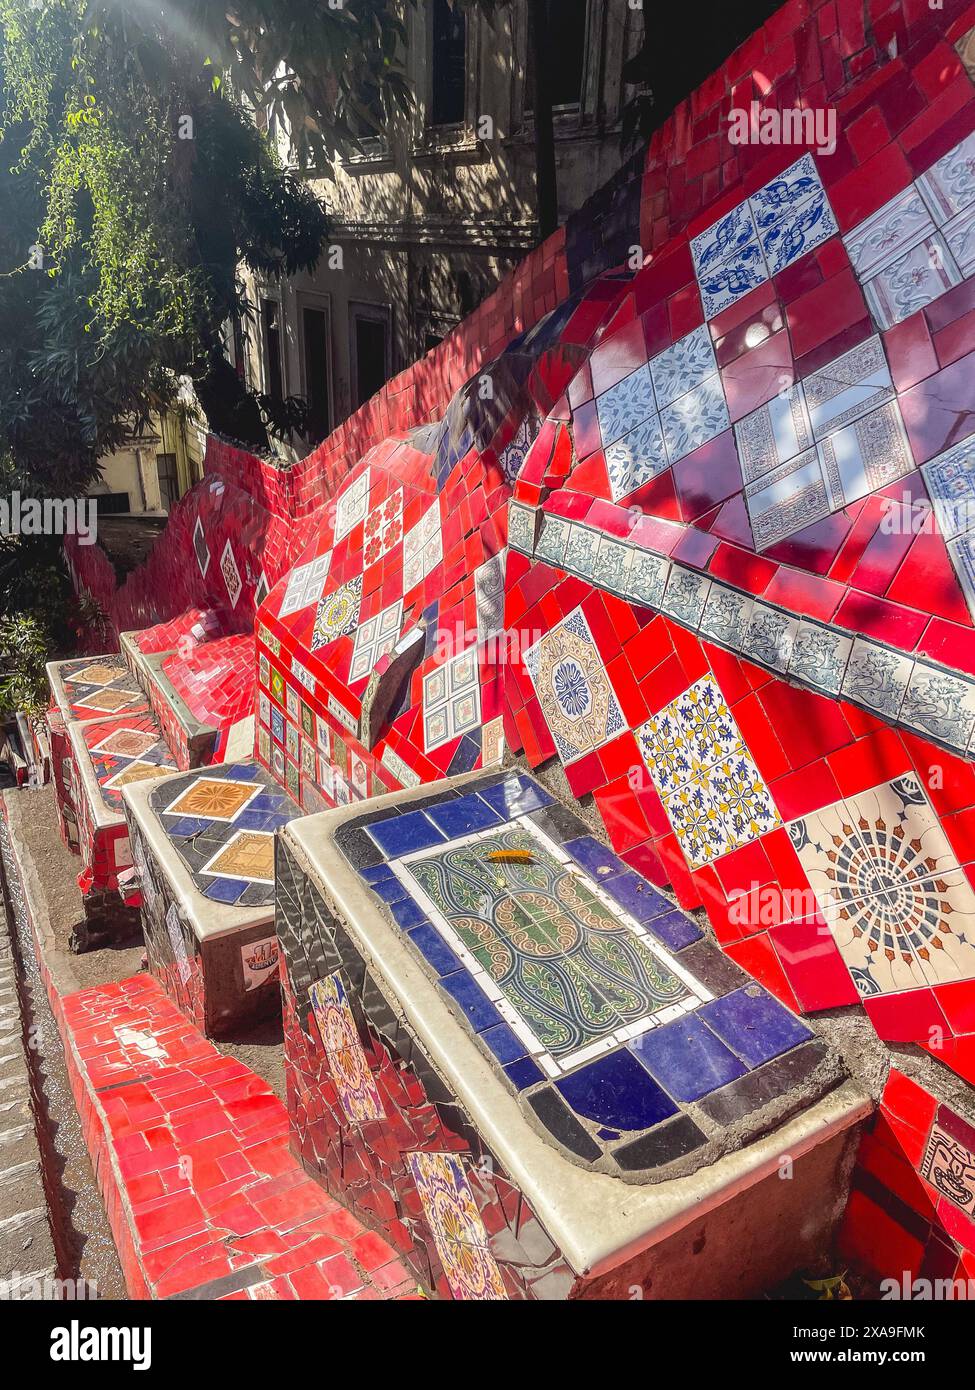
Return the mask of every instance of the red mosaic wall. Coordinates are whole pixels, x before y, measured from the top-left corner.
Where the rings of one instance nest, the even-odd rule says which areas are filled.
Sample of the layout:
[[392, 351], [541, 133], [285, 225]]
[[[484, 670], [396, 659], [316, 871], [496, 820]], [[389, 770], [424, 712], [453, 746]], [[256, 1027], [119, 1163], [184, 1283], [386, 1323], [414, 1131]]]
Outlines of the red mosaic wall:
[[[917, 1045], [969, 1087], [975, 1082], [975, 646], [971, 521], [955, 510], [975, 494], [975, 283], [969, 233], [975, 194], [975, 87], [962, 59], [975, 5], [919, 0], [787, 4], [669, 118], [640, 158], [517, 270], [440, 348], [391, 382], [300, 465], [282, 470], [211, 438], [204, 482], [179, 503], [149, 561], [116, 593], [98, 550], [68, 549], [79, 581], [99, 598], [118, 630], [171, 621], [190, 608], [217, 614], [212, 637], [257, 633], [257, 755], [309, 810], [467, 769], [497, 756], [503, 739], [533, 766], [560, 758], [575, 797], [592, 796], [618, 853], [687, 906], [704, 906], [722, 948], [795, 1009], [862, 1006], [884, 1041]], [[899, 1082], [893, 1073], [879, 1124], [865, 1146], [845, 1237], [848, 1249], [881, 1274], [901, 1272], [908, 1238], [925, 1250], [935, 1230], [957, 1267], [972, 1246], [955, 1197], [971, 1183], [971, 1154], [939, 1160], [944, 1185], [916, 1178], [917, 1140], [896, 1151], [882, 1138]], [[729, 141], [727, 116], [750, 106], [835, 112], [834, 151]], [[492, 560], [506, 548], [501, 629], [517, 640], [491, 652]], [[382, 638], [385, 618], [396, 641], [419, 633], [403, 682]], [[370, 734], [373, 702], [389, 696], [388, 714]], [[910, 1235], [911, 1210], [929, 1222], [928, 1236]]]

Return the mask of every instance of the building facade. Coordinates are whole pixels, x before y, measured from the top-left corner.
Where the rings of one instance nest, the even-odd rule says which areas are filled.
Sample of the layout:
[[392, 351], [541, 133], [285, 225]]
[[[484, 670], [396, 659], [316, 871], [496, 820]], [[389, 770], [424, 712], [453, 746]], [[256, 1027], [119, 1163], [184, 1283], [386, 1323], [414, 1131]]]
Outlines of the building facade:
[[[324, 437], [395, 374], [435, 346], [482, 300], [537, 241], [534, 133], [526, 0], [516, 0], [489, 22], [482, 14], [453, 11], [446, 0], [428, 0], [405, 11], [410, 43], [405, 61], [416, 109], [337, 164], [330, 178], [313, 181], [330, 214], [330, 246], [314, 272], [279, 281], [245, 275], [249, 314], [228, 346], [249, 387], [272, 396], [305, 398], [312, 408], [313, 431], [298, 450]], [[623, 162], [619, 121], [625, 95], [621, 69], [642, 38], [643, 15], [618, 0], [559, 0], [557, 32], [550, 35], [560, 222], [603, 185]], [[287, 139], [279, 134], [279, 149], [287, 159]]]

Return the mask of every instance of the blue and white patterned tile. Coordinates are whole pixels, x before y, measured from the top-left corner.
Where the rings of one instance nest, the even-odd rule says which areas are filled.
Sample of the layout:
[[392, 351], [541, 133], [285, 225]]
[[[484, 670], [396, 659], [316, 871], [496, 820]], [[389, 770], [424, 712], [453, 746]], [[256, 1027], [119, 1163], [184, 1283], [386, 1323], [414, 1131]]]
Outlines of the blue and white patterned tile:
[[874, 335], [803, 379], [802, 387], [814, 437], [817, 441], [895, 397], [893, 384], [880, 336]]
[[822, 190], [791, 210], [761, 234], [761, 246], [771, 275], [777, 274], [839, 232], [826, 192]]
[[890, 402], [826, 437], [818, 447], [824, 475], [833, 511], [893, 483], [913, 470], [915, 466], [907, 434], [896, 403]]
[[933, 165], [918, 178], [917, 183], [938, 225], [942, 225], [963, 210], [975, 204], [975, 131]]
[[812, 448], [745, 488], [745, 500], [756, 550], [761, 551], [827, 516], [833, 509], [817, 448]]
[[799, 626], [798, 620], [779, 610], [755, 601], [749, 624], [742, 643], [742, 651], [744, 655], [774, 670], [785, 673], [788, 669]]
[[710, 320], [769, 279], [769, 272], [759, 243], [756, 238], [728, 258], [698, 271], [698, 282], [705, 319]]
[[948, 542], [947, 549], [971, 614], [975, 619], [975, 532], [968, 532]]
[[849, 233], [844, 240], [853, 267], [862, 281], [884, 266], [898, 259], [910, 248], [934, 232], [935, 227], [926, 204], [916, 186], [912, 183]]
[[641, 424], [656, 412], [649, 366], [645, 364], [597, 397], [596, 403], [600, 432], [604, 447], [611, 444]]
[[606, 448], [604, 455], [614, 500], [618, 500], [642, 486], [667, 468], [668, 462], [659, 418], [655, 413], [627, 434]]
[[670, 563], [666, 558], [641, 549], [637, 547], [630, 547], [630, 556], [625, 581], [625, 590], [627, 595], [633, 602], [656, 608], [660, 606], [669, 573]]
[[966, 752], [975, 732], [975, 683], [919, 660], [914, 667], [900, 713], [900, 719], [925, 734], [962, 752]]
[[696, 629], [700, 621], [712, 582], [707, 575], [675, 563], [672, 567], [661, 604], [661, 610], [688, 628]]
[[709, 331], [705, 323], [650, 360], [650, 368], [657, 405], [660, 410], [716, 374], [717, 365]]
[[630, 553], [630, 549], [624, 542], [604, 534], [600, 539], [594, 567], [593, 580], [597, 587], [617, 593], [625, 593]]
[[796, 383], [735, 425], [735, 436], [744, 484], [748, 484], [808, 449], [813, 443], [812, 429], [801, 383]]
[[792, 648], [788, 673], [834, 695], [839, 695], [853, 643], [852, 636], [832, 627], [810, 621], [801, 621]]
[[735, 650], [740, 650], [751, 616], [754, 600], [745, 594], [715, 581], [711, 587], [700, 621], [700, 632]]
[[562, 761], [568, 763], [603, 745], [625, 729], [626, 723], [588, 624], [580, 606], [525, 651], [524, 661], [536, 691], [545, 719]]
[[855, 639], [844, 677], [842, 689], [843, 695], [865, 705], [890, 719], [897, 719], [909, 684], [914, 663], [911, 659], [889, 648], [859, 636]]
[[812, 155], [807, 152], [785, 170], [767, 183], [749, 199], [753, 220], [759, 235], [793, 212], [810, 198], [823, 191], [821, 180]]
[[720, 377], [715, 375], [680, 397], [661, 412], [661, 422], [669, 460], [675, 463], [731, 426]]
[[596, 559], [600, 538], [599, 534], [584, 526], [572, 522], [564, 553], [563, 568], [574, 575], [585, 578], [591, 578], [595, 575]]
[[757, 235], [748, 201], [743, 202], [703, 232], [691, 239], [691, 252], [698, 278], [711, 272], [719, 265], [739, 256], [749, 248], [757, 245]]
[[874, 320], [881, 329], [889, 329], [936, 299], [962, 281], [962, 276], [941, 234], [934, 234], [919, 243], [901, 257], [888, 264], [864, 282], [863, 289]]
[[948, 541], [975, 527], [975, 433], [920, 467], [928, 494], [931, 499], [941, 534]]
[[943, 234], [951, 256], [964, 278], [970, 277], [975, 271], [975, 207], [970, 207], [944, 226]]
[[543, 513], [541, 521], [539, 534], [535, 547], [535, 557], [561, 569], [563, 564], [565, 548], [569, 533], [569, 522], [564, 518], [551, 513]]

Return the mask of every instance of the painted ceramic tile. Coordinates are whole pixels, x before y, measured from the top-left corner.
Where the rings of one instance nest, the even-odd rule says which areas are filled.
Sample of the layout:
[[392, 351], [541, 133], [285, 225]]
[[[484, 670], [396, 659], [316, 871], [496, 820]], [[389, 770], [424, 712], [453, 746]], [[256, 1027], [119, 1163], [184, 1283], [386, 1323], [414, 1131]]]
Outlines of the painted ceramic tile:
[[810, 448], [813, 443], [812, 430], [801, 384], [797, 383], [735, 425], [735, 437], [744, 481], [747, 485]]
[[767, 280], [769, 275], [764, 256], [757, 238], [726, 259], [716, 263], [705, 271], [698, 271], [698, 282], [705, 319], [710, 320]]
[[746, 200], [705, 231], [691, 239], [691, 252], [699, 279], [730, 259], [757, 245], [757, 235], [749, 205]]
[[908, 439], [897, 405], [891, 402], [826, 437], [819, 446], [820, 458], [833, 510], [885, 487], [913, 470], [915, 466]]
[[499, 1268], [490, 1250], [488, 1238], [460, 1157], [450, 1153], [412, 1153], [406, 1157], [453, 1297], [458, 1300], [503, 1301], [507, 1296]]
[[393, 548], [403, 537], [402, 519], [403, 503], [403, 493], [401, 487], [371, 510], [366, 519], [363, 542], [363, 562], [365, 566], [374, 564]]
[[806, 152], [790, 166], [770, 181], [748, 199], [756, 228], [760, 236], [821, 192], [822, 185], [812, 153]]
[[741, 734], [716, 682], [710, 676], [702, 678], [636, 732], [641, 752], [688, 862], [697, 868], [759, 837], [781, 824], [775, 804], [743, 742]]
[[399, 638], [402, 624], [403, 607], [402, 600], [398, 600], [385, 609], [360, 623], [356, 631], [349, 677], [350, 683], [360, 680], [371, 673], [379, 659], [393, 648]]
[[274, 880], [274, 834], [244, 829], [234, 836], [201, 868], [200, 873], [223, 878], [237, 878], [273, 884]]
[[227, 592], [231, 607], [235, 607], [240, 596], [243, 585], [231, 543], [228, 539], [224, 547], [220, 561], [220, 568]]
[[157, 742], [159, 736], [157, 732], [122, 727], [115, 729], [106, 737], [91, 745], [91, 753], [106, 753], [121, 757], [139, 757]]
[[941, 234], [934, 234], [879, 271], [863, 283], [864, 293], [875, 321], [881, 328], [888, 329], [932, 302], [963, 279]]
[[971, 614], [975, 617], [975, 532], [968, 532], [948, 542], [947, 549]]
[[332, 593], [323, 595], [319, 603], [310, 643], [311, 650], [317, 651], [339, 637], [354, 632], [358, 623], [363, 580], [357, 576]]
[[531, 430], [528, 419], [524, 419], [519, 425], [514, 437], [499, 453], [499, 462], [507, 482], [512, 486], [519, 476], [525, 463], [527, 456], [536, 436], [535, 432]]
[[706, 325], [702, 325], [652, 359], [649, 364], [657, 407], [661, 410], [717, 373], [717, 367], [709, 331]]
[[715, 375], [662, 410], [661, 421], [668, 458], [672, 464], [731, 426], [719, 375]]
[[825, 191], [821, 189], [787, 212], [766, 230], [760, 230], [760, 243], [770, 274], [775, 275], [839, 232]]
[[480, 686], [476, 645], [433, 670], [423, 678], [423, 711], [425, 747], [428, 752], [457, 737], [478, 727], [480, 723]]
[[[516, 823], [403, 857], [394, 869], [487, 996], [505, 1006], [504, 1018], [535, 1056], [552, 1062], [551, 1075], [574, 1068], [595, 1046], [604, 1051], [653, 1026], [658, 1015], [678, 1004], [694, 1007], [699, 1001], [683, 978], [668, 967], [669, 957], [598, 894], [587, 875], [530, 828]], [[494, 862], [488, 856], [513, 850], [531, 853], [531, 863]]]
[[612, 537], [605, 535], [601, 537], [596, 555], [593, 576], [595, 584], [600, 588], [617, 593], [625, 592], [631, 550], [626, 544]]
[[165, 765], [145, 762], [137, 759], [129, 763], [120, 771], [103, 783], [103, 791], [117, 792], [125, 785], [136, 782], [171, 776], [177, 768], [171, 759]]
[[525, 652], [525, 664], [533, 683], [548, 726], [563, 762], [570, 762], [603, 745], [625, 728], [625, 721], [582, 609], [578, 608]]
[[510, 546], [528, 555], [533, 554], [535, 526], [535, 513], [533, 509], [511, 502], [508, 508], [508, 541]]
[[364, 519], [367, 510], [370, 486], [369, 482], [370, 474], [367, 466], [354, 481], [347, 486], [336, 502], [335, 509], [334, 539], [336, 543], [349, 533], [358, 522]]
[[969, 278], [975, 269], [975, 207], [969, 207], [945, 225], [943, 229], [944, 239], [953, 260], [964, 278]]
[[611, 444], [655, 414], [656, 406], [651, 381], [649, 366], [645, 364], [599, 396], [596, 402], [601, 437], [604, 447]]
[[753, 599], [738, 591], [713, 582], [700, 621], [700, 631], [724, 644], [739, 650], [751, 617]]
[[835, 695], [839, 694], [853, 643], [853, 637], [834, 628], [804, 620], [799, 625], [789, 662], [789, 673]]
[[294, 688], [286, 684], [286, 688], [285, 692], [286, 698], [286, 706], [287, 714], [296, 725], [300, 722], [300, 712], [301, 700]]
[[842, 693], [891, 719], [897, 719], [908, 686], [913, 666], [911, 659], [879, 644], [859, 637], [854, 640], [843, 683]]
[[314, 675], [295, 657], [292, 657], [290, 665], [291, 673], [308, 693], [314, 695], [316, 687]]
[[788, 670], [799, 626], [798, 620], [779, 610], [755, 601], [750, 620], [742, 645], [743, 654], [776, 671], [784, 672]]
[[535, 547], [535, 558], [561, 569], [570, 526], [566, 519], [551, 513], [543, 513], [538, 536]]
[[802, 385], [814, 437], [818, 440], [892, 399], [894, 395], [893, 385], [880, 337], [874, 336], [805, 378]]
[[790, 837], [844, 960], [864, 996], [912, 989], [975, 977], [975, 945], [971, 936], [975, 920], [975, 898], [917, 778], [910, 774], [797, 820], [789, 826]]
[[915, 244], [934, 233], [935, 227], [921, 193], [915, 185], [911, 184], [848, 234], [844, 240], [851, 262], [861, 281], [876, 272], [881, 266], [889, 264], [898, 259]]
[[435, 500], [420, 520], [405, 536], [403, 555], [403, 589], [404, 595], [424, 579], [440, 562], [443, 558], [439, 500]]
[[256, 783], [221, 779], [216, 777], [201, 776], [189, 787], [183, 790], [164, 810], [164, 814], [172, 816], [199, 817], [214, 820], [232, 822], [261, 789]]
[[940, 532], [947, 541], [975, 527], [975, 433], [921, 466], [921, 470], [927, 491], [931, 499]]
[[307, 563], [296, 567], [290, 573], [280, 610], [280, 617], [286, 617], [309, 606], [317, 605], [321, 597], [328, 575], [331, 559], [331, 551]]
[[627, 496], [667, 468], [668, 460], [659, 416], [653, 415], [605, 449], [604, 456], [614, 501]]
[[705, 575], [674, 563], [671, 568], [661, 606], [663, 611], [689, 628], [697, 628], [706, 603], [711, 583], [710, 579]]
[[599, 533], [581, 525], [572, 524], [566, 546], [563, 567], [566, 571], [581, 577], [590, 578], [594, 577], [600, 537]]
[[975, 133], [969, 135], [919, 177], [918, 186], [930, 208], [936, 222], [941, 225], [960, 212], [975, 203]]
[[667, 559], [636, 547], [630, 547], [629, 561], [622, 591], [635, 603], [656, 608], [660, 606], [669, 575], [670, 563]]
[[919, 661], [914, 666], [900, 713], [900, 719], [918, 730], [962, 752], [967, 751], [975, 731], [975, 683]]
[[[967, 1126], [942, 1105], [933, 1125], [920, 1167], [920, 1174], [956, 1207], [970, 1215], [975, 1209], [975, 1137]], [[965, 1140], [957, 1130], [965, 1133]]]
[[820, 520], [832, 510], [832, 504], [818, 453], [814, 447], [745, 488], [745, 500], [756, 550], [760, 551]]
[[504, 631], [504, 582], [507, 550], [503, 550], [480, 565], [474, 572], [474, 583], [479, 643], [494, 638]]
[[337, 972], [315, 982], [311, 987], [310, 996], [317, 1025], [330, 1070], [343, 1111], [351, 1124], [385, 1119], [385, 1112], [375, 1080], [371, 1072], [341, 977]]

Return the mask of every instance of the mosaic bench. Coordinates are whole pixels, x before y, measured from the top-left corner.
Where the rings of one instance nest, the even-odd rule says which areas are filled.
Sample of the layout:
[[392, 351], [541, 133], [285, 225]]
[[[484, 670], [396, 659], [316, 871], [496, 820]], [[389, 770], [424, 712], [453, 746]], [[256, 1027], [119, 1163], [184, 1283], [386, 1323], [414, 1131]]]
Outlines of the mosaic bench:
[[125, 788], [125, 808], [133, 856], [142, 891], [144, 931], [149, 968], [184, 1014], [207, 1036], [222, 1036], [280, 1012], [278, 950], [274, 933], [274, 835], [301, 810], [258, 764], [248, 761], [192, 771], [154, 783], [134, 783]]
[[[285, 1046], [293, 1146], [310, 1173], [392, 1241], [428, 1288], [455, 1299], [734, 1295], [775, 1282], [828, 1239], [836, 1204], [823, 1196], [843, 1186], [843, 1154], [870, 1103], [817, 1035], [705, 940], [698, 926], [588, 833], [588, 827], [528, 777], [501, 773], [452, 779], [438, 790], [394, 792], [363, 808], [344, 808], [292, 821], [277, 839], [276, 929], [285, 965]], [[690, 1258], [707, 1243], [707, 1260]]]
[[133, 865], [122, 799], [122, 787], [139, 780], [156, 779], [177, 769], [157, 719], [148, 711], [140, 714], [123, 713], [113, 718], [70, 723], [66, 726], [74, 771], [73, 796], [84, 868], [79, 878], [87, 925], [78, 925], [74, 939], [75, 949], [85, 950], [92, 928], [117, 938], [130, 935], [137, 930], [138, 917], [123, 899], [129, 895], [120, 879]]
[[220, 734], [218, 729], [195, 718], [167, 675], [163, 664], [173, 651], [143, 653], [134, 641], [135, 633], [122, 633], [120, 639], [123, 654], [128, 666], [144, 691], [151, 707], [164, 729], [178, 768], [185, 771], [215, 761]]
[[53, 701], [66, 721], [82, 721], [118, 715], [144, 714], [149, 707], [145, 692], [119, 652], [103, 655], [48, 663], [46, 668]]

